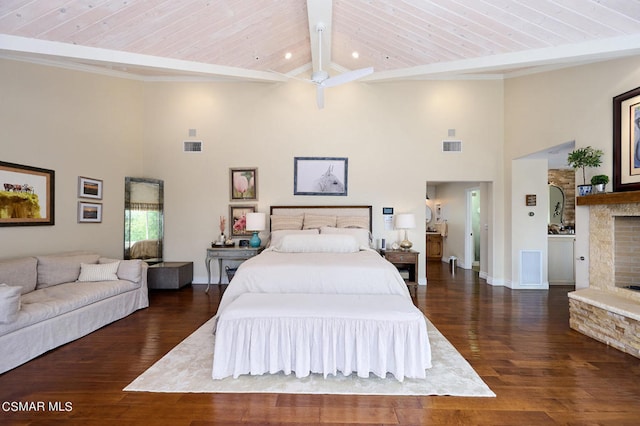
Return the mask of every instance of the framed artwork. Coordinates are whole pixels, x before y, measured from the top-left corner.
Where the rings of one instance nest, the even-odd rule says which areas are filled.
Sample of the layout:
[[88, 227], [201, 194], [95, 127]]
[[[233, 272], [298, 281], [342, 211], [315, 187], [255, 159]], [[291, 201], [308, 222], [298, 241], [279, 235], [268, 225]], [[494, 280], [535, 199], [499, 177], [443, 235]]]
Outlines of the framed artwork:
[[79, 176], [78, 179], [78, 197], [85, 198], [102, 199], [102, 195], [103, 181], [101, 180], [84, 177]]
[[230, 201], [244, 201], [251, 200], [255, 201], [258, 200], [257, 188], [258, 178], [258, 168], [230, 168]]
[[79, 201], [78, 204], [78, 223], [98, 223], [102, 222], [102, 204], [98, 203], [92, 203]]
[[294, 157], [294, 195], [314, 195], [337, 196], [347, 196], [348, 162], [348, 158], [328, 157]]
[[246, 236], [252, 235], [252, 232], [246, 231], [246, 213], [255, 212], [256, 210], [256, 205], [229, 205], [230, 233], [231, 237]]
[[0, 161], [0, 226], [54, 225], [54, 202], [55, 172], [51, 170], [5, 162]]
[[613, 155], [614, 159], [613, 170], [613, 192], [621, 191], [640, 190], [640, 87], [613, 98]]

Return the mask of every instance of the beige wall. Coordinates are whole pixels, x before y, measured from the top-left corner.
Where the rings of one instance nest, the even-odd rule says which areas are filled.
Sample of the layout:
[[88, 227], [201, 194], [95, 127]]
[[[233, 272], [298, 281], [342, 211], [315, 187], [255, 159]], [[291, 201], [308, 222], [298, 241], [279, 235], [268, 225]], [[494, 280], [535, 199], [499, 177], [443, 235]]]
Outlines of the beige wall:
[[[83, 249], [100, 251], [104, 255], [122, 257], [124, 176], [142, 174], [142, 83], [132, 81], [0, 59], [0, 160], [8, 162], [55, 170], [55, 226], [0, 227], [0, 258]], [[78, 175], [103, 180], [103, 223], [77, 224]]]
[[[195, 264], [195, 282], [205, 281], [204, 250], [217, 232], [218, 216], [228, 214], [229, 198], [228, 167], [251, 166], [259, 167], [259, 210], [266, 211], [270, 204], [373, 204], [375, 238], [397, 239], [397, 231], [383, 231], [381, 208], [388, 205], [400, 212], [412, 212], [423, 219], [424, 184], [430, 181], [487, 181], [493, 204], [488, 207], [491, 258], [487, 259], [487, 280], [499, 284], [512, 278], [512, 214], [512, 195], [522, 191], [511, 184], [513, 159], [573, 139], [577, 146], [591, 145], [606, 150], [602, 172], [611, 176], [611, 97], [640, 85], [640, 57], [572, 68], [501, 81], [436, 81], [345, 85], [327, 90], [325, 110], [316, 110], [313, 87], [297, 81], [285, 84], [234, 83], [147, 83], [4, 60], [0, 67], [0, 126], [1, 160], [56, 170], [56, 226], [1, 228], [0, 258], [75, 249], [94, 249], [111, 256], [122, 255], [123, 178], [128, 175], [165, 179], [167, 260], [192, 260]], [[293, 156], [343, 156], [349, 158], [349, 197], [293, 197]], [[76, 224], [77, 176], [104, 179], [103, 222], [99, 224]], [[440, 144], [452, 127], [463, 142], [463, 154], [442, 154]], [[205, 144], [202, 154], [182, 153], [182, 142], [193, 127]], [[409, 234], [424, 263], [424, 221], [418, 220], [418, 228]], [[579, 229], [584, 216], [577, 208], [576, 217]], [[418, 274], [424, 280], [423, 267]]]
[[[258, 166], [259, 184], [258, 210], [266, 212], [271, 204], [372, 204], [374, 208], [374, 238], [399, 239], [399, 231], [383, 231], [382, 206], [394, 207], [396, 212], [412, 212], [417, 215], [418, 228], [408, 233], [415, 249], [421, 251], [419, 276], [424, 282], [424, 206], [425, 182], [431, 180], [500, 180], [502, 140], [502, 81], [456, 81], [345, 85], [327, 90], [325, 110], [318, 110], [315, 105], [315, 91], [312, 86], [296, 82], [283, 84], [152, 83], [145, 86], [145, 153], [144, 168], [147, 175], [165, 180], [166, 220], [166, 260], [195, 260], [195, 280], [203, 283], [206, 273], [203, 261], [206, 248], [217, 234], [218, 216], [229, 214], [229, 167]], [[293, 196], [293, 160], [294, 156], [332, 156], [349, 158], [348, 197]], [[457, 137], [463, 140], [463, 154], [441, 153], [441, 143], [450, 128], [455, 128]], [[187, 139], [189, 128], [197, 129], [197, 139], [203, 140], [204, 150], [201, 154], [181, 153], [182, 141]]]
[[[512, 193], [512, 160], [574, 139], [577, 147], [591, 146], [604, 150], [603, 164], [600, 168], [588, 172], [587, 181], [594, 174], [612, 175], [612, 97], [640, 86], [640, 56], [570, 68], [518, 78], [505, 80], [505, 141], [504, 164], [506, 190]], [[576, 257], [584, 256], [586, 261], [576, 263], [576, 286], [580, 288], [588, 285], [588, 234], [588, 207], [577, 206], [576, 211]], [[514, 213], [508, 202], [504, 217], [511, 222]], [[505, 239], [506, 251], [516, 251], [512, 244], [516, 238]], [[513, 267], [507, 259], [506, 267], [509, 271]], [[576, 184], [581, 184], [581, 177], [577, 176]], [[509, 228], [518, 226], [513, 223], [507, 223]]]

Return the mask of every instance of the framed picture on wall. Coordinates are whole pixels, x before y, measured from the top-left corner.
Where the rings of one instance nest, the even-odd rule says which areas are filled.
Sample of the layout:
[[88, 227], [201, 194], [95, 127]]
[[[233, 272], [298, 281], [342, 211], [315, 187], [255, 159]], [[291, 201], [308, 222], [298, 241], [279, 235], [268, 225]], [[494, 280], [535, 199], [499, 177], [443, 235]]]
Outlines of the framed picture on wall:
[[256, 205], [229, 205], [229, 217], [230, 235], [233, 237], [244, 236], [248, 236], [253, 233], [246, 230], [246, 213], [256, 212]]
[[246, 200], [254, 201], [258, 200], [257, 186], [258, 180], [258, 168], [230, 168], [230, 200], [233, 201], [248, 201]]
[[337, 196], [347, 196], [348, 158], [334, 157], [294, 157], [294, 195], [314, 195]]
[[0, 226], [50, 225], [54, 225], [54, 204], [55, 172], [51, 170], [0, 161]]
[[613, 155], [614, 159], [613, 170], [613, 192], [636, 190], [640, 190], [640, 87], [639, 87], [613, 98]]
[[102, 204], [98, 203], [81, 202], [82, 201], [78, 203], [78, 223], [98, 223], [102, 222]]
[[101, 180], [84, 177], [80, 176], [78, 179], [78, 197], [83, 198], [102, 199], [102, 195], [103, 181]]

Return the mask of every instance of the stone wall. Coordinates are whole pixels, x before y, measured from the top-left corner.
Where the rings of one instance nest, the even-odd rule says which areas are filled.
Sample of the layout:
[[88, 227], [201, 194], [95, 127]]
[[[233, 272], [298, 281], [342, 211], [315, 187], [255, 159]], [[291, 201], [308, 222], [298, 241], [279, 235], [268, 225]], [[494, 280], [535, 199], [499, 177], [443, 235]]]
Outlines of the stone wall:
[[565, 195], [565, 205], [562, 220], [564, 226], [570, 226], [575, 227], [575, 199], [576, 195], [575, 178], [575, 171], [572, 169], [548, 169], [548, 183], [555, 185], [561, 188]]
[[640, 322], [632, 318], [615, 313], [575, 299], [570, 299], [570, 326], [571, 328], [599, 341], [631, 355], [640, 358]]

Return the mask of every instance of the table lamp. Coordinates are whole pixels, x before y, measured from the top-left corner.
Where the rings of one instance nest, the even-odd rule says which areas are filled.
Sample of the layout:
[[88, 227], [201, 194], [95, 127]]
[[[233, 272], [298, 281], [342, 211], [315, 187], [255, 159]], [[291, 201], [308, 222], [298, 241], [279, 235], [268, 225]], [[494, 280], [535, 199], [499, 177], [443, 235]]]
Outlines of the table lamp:
[[412, 229], [416, 227], [415, 214], [405, 213], [403, 214], [397, 214], [395, 217], [395, 225], [396, 229], [400, 229], [404, 230], [404, 240], [400, 243], [400, 247], [404, 250], [408, 250], [412, 247], [412, 243], [408, 240], [407, 235], [407, 229]]
[[259, 247], [261, 243], [261, 240], [258, 235], [259, 231], [265, 230], [266, 219], [266, 215], [263, 213], [254, 212], [252, 213], [246, 213], [246, 223], [245, 230], [254, 232], [249, 242], [251, 247]]

